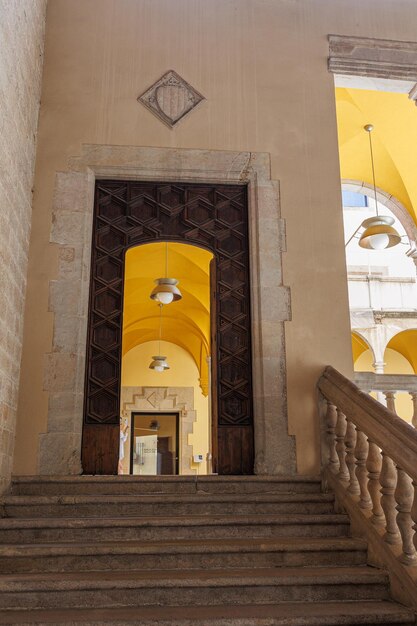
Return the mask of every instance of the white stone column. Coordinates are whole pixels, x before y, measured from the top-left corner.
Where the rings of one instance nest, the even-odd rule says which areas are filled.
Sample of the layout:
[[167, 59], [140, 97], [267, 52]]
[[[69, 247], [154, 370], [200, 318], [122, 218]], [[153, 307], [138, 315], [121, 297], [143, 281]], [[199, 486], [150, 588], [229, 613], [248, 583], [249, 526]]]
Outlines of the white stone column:
[[[373, 364], [374, 370], [376, 374], [384, 374], [384, 370], [386, 363], [382, 361], [375, 361]], [[385, 396], [383, 392], [382, 391], [378, 391], [377, 390], [376, 395], [378, 402], [379, 402], [385, 406], [387, 406], [387, 404]]]

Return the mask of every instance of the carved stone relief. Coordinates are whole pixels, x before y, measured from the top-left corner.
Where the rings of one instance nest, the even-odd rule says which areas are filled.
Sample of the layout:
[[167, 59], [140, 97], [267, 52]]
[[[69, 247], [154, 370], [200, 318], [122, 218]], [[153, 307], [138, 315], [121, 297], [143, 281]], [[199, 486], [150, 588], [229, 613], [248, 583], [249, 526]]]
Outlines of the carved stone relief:
[[148, 108], [160, 119], [171, 128], [173, 127], [203, 100], [204, 96], [195, 89], [172, 69], [165, 74], [139, 97], [138, 101]]

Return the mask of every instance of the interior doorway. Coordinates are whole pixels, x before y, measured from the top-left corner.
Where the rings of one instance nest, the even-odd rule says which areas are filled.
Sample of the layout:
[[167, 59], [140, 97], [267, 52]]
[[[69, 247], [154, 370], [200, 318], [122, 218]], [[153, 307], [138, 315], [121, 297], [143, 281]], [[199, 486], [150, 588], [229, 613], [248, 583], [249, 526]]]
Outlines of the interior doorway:
[[247, 186], [238, 184], [204, 184], [121, 181], [96, 181], [91, 272], [82, 447], [82, 464], [84, 473], [99, 474], [117, 474], [119, 458], [123, 323], [123, 300], [126, 256], [130, 249], [153, 242], [184, 243], [207, 250], [213, 255], [213, 269], [210, 287], [211, 313], [215, 317], [214, 332], [210, 339], [212, 367], [213, 401], [212, 412], [213, 452], [217, 454], [213, 472], [221, 474], [252, 474], [254, 457], [251, 332]]
[[179, 475], [179, 413], [132, 413], [131, 419], [130, 454], [130, 473], [134, 475]]

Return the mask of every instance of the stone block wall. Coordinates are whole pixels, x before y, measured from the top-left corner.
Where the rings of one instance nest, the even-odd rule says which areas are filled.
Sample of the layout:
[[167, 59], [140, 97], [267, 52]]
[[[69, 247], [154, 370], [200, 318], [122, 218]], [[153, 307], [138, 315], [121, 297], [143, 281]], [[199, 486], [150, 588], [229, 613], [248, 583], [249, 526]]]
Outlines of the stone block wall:
[[0, 317], [0, 491], [4, 490], [10, 480], [14, 444], [23, 329], [23, 319], [28, 253], [32, 206], [32, 192], [42, 72], [46, 0], [0, 0], [0, 211], [0, 292], [1, 296]]

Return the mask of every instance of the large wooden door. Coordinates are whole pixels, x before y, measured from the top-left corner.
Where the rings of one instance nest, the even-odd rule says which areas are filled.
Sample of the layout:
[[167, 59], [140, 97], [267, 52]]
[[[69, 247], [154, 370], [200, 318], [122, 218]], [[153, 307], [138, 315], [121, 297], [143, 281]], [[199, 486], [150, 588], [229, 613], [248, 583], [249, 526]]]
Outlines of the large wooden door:
[[83, 473], [116, 474], [118, 461], [124, 268], [125, 250], [137, 245], [158, 241], [175, 241], [202, 246], [214, 253], [215, 260], [216, 290], [213, 302], [216, 318], [215, 354], [216, 372], [215, 400], [217, 409], [217, 470], [219, 474], [251, 474], [253, 470], [253, 429], [249, 259], [247, 191], [244, 185], [184, 184], [142, 182], [98, 181], [96, 185], [93, 230], [89, 318], [88, 329], [82, 455]]

